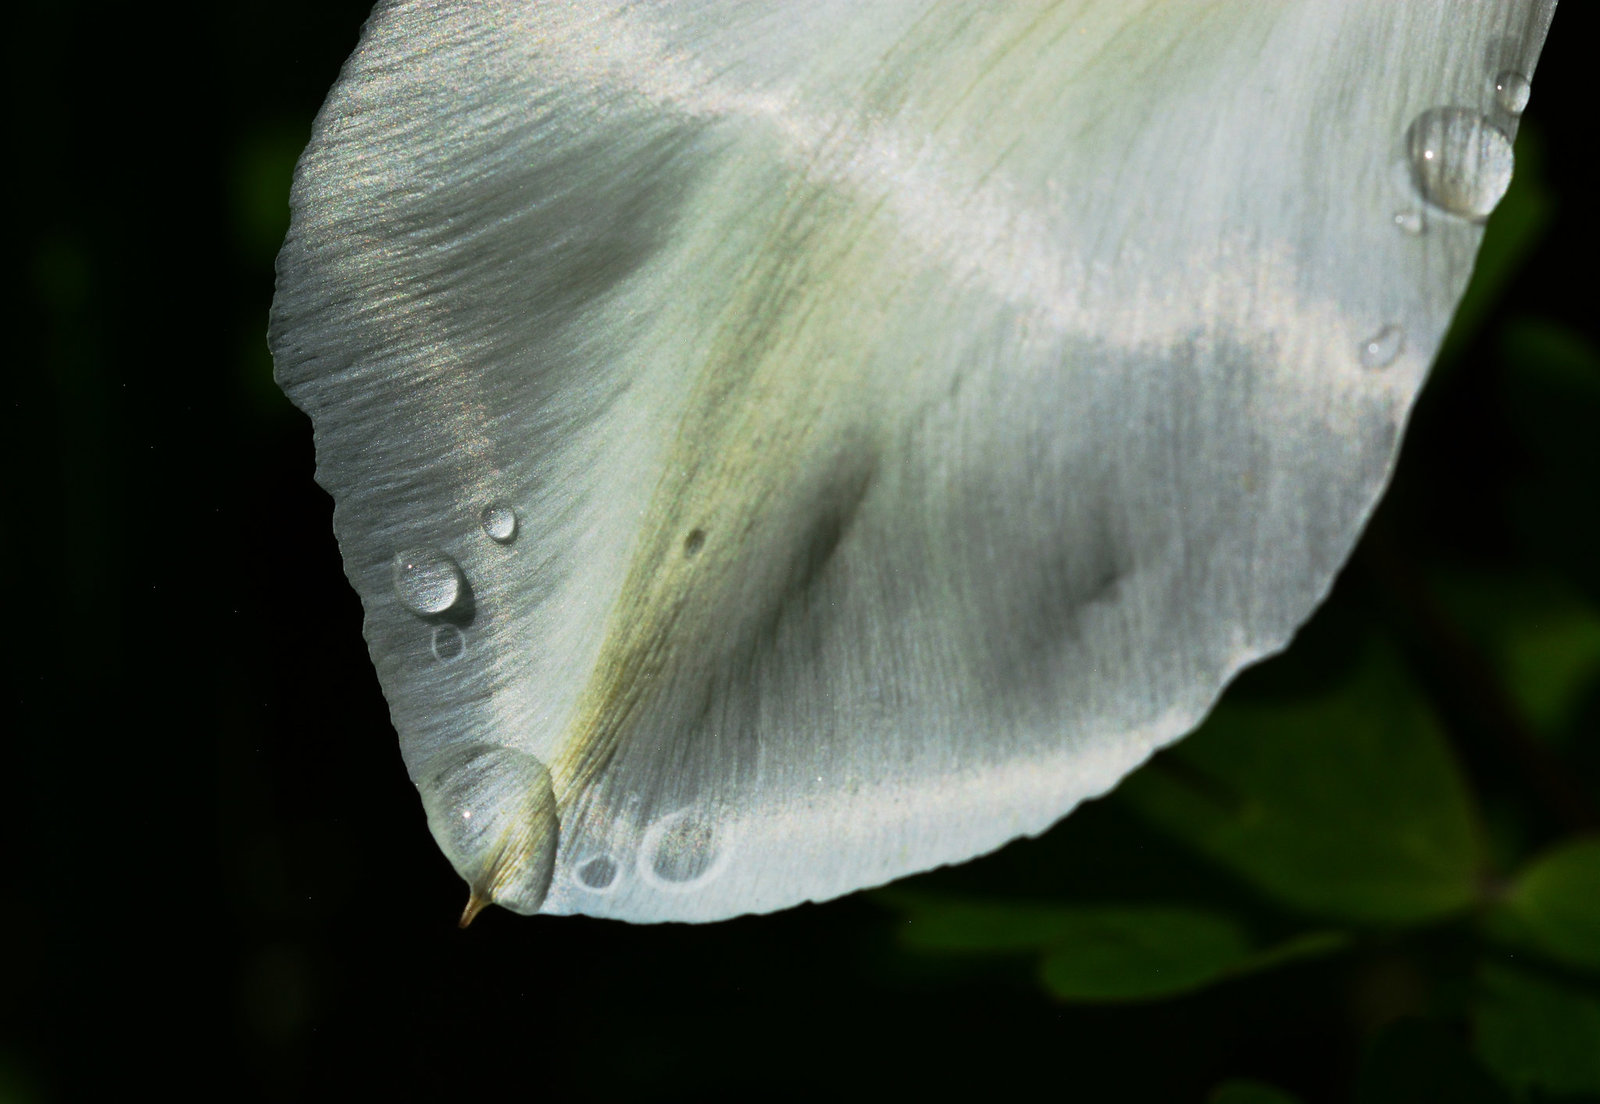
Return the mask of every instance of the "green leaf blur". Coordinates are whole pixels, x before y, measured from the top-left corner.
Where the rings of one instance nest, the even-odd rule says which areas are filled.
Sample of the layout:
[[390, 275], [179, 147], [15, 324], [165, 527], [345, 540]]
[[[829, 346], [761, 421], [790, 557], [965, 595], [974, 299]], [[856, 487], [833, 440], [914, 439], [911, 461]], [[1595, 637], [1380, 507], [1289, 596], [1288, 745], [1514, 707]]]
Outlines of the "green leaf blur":
[[1487, 1066], [1496, 1072], [1521, 1100], [1538, 1091], [1565, 1097], [1600, 1098], [1600, 992], [1579, 985], [1510, 966], [1489, 964], [1482, 971], [1474, 1024], [1479, 1053]]
[[1358, 1104], [1509, 1104], [1510, 1098], [1503, 1086], [1497, 1083], [1457, 1037], [1439, 1023], [1409, 1018], [1397, 1021], [1377, 1034], [1369, 1047], [1361, 1073], [1356, 1100]]
[[1567, 964], [1600, 974], [1600, 839], [1587, 839], [1564, 845], [1539, 859], [1521, 874], [1505, 902], [1512, 930], [1523, 935], [1528, 944]]
[[1220, 911], [1179, 905], [1106, 905], [1050, 906], [1024, 903], [966, 902], [910, 893], [884, 894], [883, 899], [907, 914], [900, 940], [909, 949], [957, 954], [1027, 954], [1036, 960], [1040, 983], [1052, 996], [1069, 1001], [1123, 1001], [1156, 998], [1190, 991], [1221, 979], [1340, 949], [1345, 941], [1335, 933], [1308, 933], [1266, 946], [1251, 936], [1239, 920]]
[[1393, 657], [1373, 649], [1330, 691], [1300, 696], [1292, 702], [1226, 704], [1196, 733], [1128, 781], [1122, 797], [1175, 837], [1281, 902], [1304, 912], [1351, 921], [1390, 924], [1425, 921], [1462, 910], [1474, 900], [1482, 867], [1469, 800], [1436, 722], [1413, 685], [1398, 673]]
[[1298, 1104], [1296, 1098], [1270, 1085], [1252, 1080], [1233, 1080], [1218, 1086], [1208, 1098], [1208, 1104]]

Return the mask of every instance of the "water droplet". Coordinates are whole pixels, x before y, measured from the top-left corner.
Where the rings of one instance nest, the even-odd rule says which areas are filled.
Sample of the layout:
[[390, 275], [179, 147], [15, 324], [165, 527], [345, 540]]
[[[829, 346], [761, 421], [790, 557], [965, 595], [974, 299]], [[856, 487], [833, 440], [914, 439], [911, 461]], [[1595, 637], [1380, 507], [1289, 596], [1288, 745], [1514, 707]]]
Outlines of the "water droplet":
[[501, 544], [509, 544], [515, 539], [518, 522], [517, 516], [511, 508], [503, 504], [495, 503], [485, 508], [481, 516], [481, 522], [484, 532], [494, 541]]
[[432, 650], [436, 659], [446, 662], [459, 658], [464, 652], [464, 639], [461, 632], [454, 625], [442, 625], [434, 629], [432, 640]]
[[1393, 217], [1394, 224], [1404, 233], [1414, 236], [1420, 235], [1427, 229], [1422, 211], [1416, 210], [1404, 210], [1396, 213]]
[[684, 543], [684, 557], [693, 557], [701, 550], [705, 543], [706, 535], [704, 529], [696, 528], [687, 533]]
[[709, 822], [686, 813], [656, 824], [655, 829], [646, 836], [654, 836], [649, 859], [651, 872], [663, 882], [679, 884], [689, 883], [704, 877], [711, 869], [717, 857], [717, 842], [714, 826]]
[[421, 547], [406, 550], [396, 555], [393, 562], [394, 586], [400, 601], [413, 612], [423, 616], [440, 614], [450, 609], [461, 596], [464, 581], [459, 568], [449, 557], [434, 549]]
[[1403, 328], [1393, 323], [1385, 326], [1361, 344], [1360, 351], [1360, 361], [1364, 368], [1379, 369], [1387, 367], [1397, 358], [1404, 347], [1405, 333]]
[[579, 867], [578, 878], [583, 885], [592, 890], [601, 890], [609, 888], [615, 881], [618, 871], [617, 863], [608, 856], [598, 856], [588, 860]]
[[1434, 108], [1420, 114], [1408, 130], [1407, 145], [1413, 183], [1424, 200], [1445, 212], [1480, 221], [1491, 213], [1509, 187], [1515, 162], [1511, 144], [1506, 135], [1476, 112], [1463, 108]]
[[1531, 86], [1527, 77], [1515, 71], [1508, 70], [1497, 75], [1494, 84], [1495, 98], [1500, 107], [1513, 116], [1518, 116], [1525, 110], [1531, 94]]
[[538, 912], [550, 884], [559, 843], [559, 825], [550, 774], [538, 759], [514, 748], [470, 743], [446, 750], [428, 762], [417, 778], [432, 833], [449, 860], [477, 896], [522, 914]]

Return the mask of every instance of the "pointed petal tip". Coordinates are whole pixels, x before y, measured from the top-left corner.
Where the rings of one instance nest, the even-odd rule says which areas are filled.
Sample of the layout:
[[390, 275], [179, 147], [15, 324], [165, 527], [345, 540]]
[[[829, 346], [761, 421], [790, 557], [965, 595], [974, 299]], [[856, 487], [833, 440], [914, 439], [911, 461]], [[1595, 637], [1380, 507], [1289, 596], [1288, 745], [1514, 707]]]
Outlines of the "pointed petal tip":
[[475, 887], [470, 893], [468, 901], [458, 921], [458, 927], [463, 930], [468, 928], [479, 914], [488, 906], [493, 903], [490, 897], [481, 895]]

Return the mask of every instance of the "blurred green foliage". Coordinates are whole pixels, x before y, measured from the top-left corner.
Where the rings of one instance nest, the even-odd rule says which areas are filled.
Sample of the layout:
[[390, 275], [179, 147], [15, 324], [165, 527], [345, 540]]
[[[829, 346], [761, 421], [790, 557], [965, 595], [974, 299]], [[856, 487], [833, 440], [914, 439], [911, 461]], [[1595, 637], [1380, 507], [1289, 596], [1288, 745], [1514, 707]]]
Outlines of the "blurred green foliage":
[[1297, 1104], [1296, 1098], [1270, 1085], [1256, 1081], [1235, 1079], [1218, 1086], [1208, 1098], [1208, 1104]]
[[1357, 1104], [1509, 1104], [1508, 1096], [1455, 1034], [1439, 1022], [1405, 1017], [1381, 1029], [1370, 1042], [1361, 1072], [1356, 1099]]
[[1123, 785], [1121, 796], [1157, 825], [1269, 895], [1308, 914], [1373, 923], [1415, 923], [1446, 916], [1472, 903], [1483, 871], [1470, 801], [1437, 724], [1415, 686], [1402, 676], [1392, 656], [1372, 647], [1335, 686], [1280, 702], [1228, 702], [1195, 734]]
[[1533, 862], [1521, 873], [1502, 903], [1507, 919], [1500, 931], [1569, 966], [1600, 974], [1600, 838], [1592, 838], [1564, 844]]
[[1480, 972], [1478, 994], [1473, 1013], [1474, 1035], [1481, 1060], [1521, 1099], [1542, 1093], [1579, 1097], [1600, 1097], [1600, 992], [1569, 979], [1488, 961]]
[[1066, 1000], [1115, 1001], [1146, 999], [1187, 992], [1219, 979], [1277, 965], [1291, 959], [1330, 952], [1344, 945], [1344, 936], [1333, 932], [1310, 932], [1262, 947], [1236, 918], [1215, 910], [1181, 905], [1050, 905], [954, 901], [914, 893], [889, 891], [881, 896], [906, 913], [909, 922], [902, 937], [905, 946], [921, 950], [983, 954], [1027, 953], [1038, 958], [1039, 981], [1050, 994]]

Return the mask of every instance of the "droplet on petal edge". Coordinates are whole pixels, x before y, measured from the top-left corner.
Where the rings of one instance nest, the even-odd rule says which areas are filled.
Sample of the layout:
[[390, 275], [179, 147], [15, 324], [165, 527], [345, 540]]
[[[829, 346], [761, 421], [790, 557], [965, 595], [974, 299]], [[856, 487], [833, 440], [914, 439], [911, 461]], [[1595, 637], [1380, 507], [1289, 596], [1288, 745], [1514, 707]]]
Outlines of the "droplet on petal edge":
[[1520, 116], [1526, 107], [1531, 95], [1531, 84], [1525, 76], [1514, 71], [1504, 71], [1495, 78], [1494, 86], [1496, 101], [1502, 109], [1512, 116]]
[[418, 780], [431, 831], [449, 860], [471, 889], [472, 899], [463, 918], [463, 926], [488, 902], [524, 914], [536, 913], [551, 884], [560, 831], [550, 773], [538, 759], [516, 749], [472, 743], [445, 752], [427, 764]]
[[1410, 125], [1406, 141], [1413, 182], [1420, 196], [1430, 205], [1445, 212], [1474, 221], [1486, 219], [1504, 195], [1511, 182], [1514, 165], [1512, 145], [1506, 134], [1476, 111], [1457, 107], [1443, 107], [1426, 110]]
[[594, 891], [608, 890], [614, 883], [618, 873], [617, 863], [608, 856], [596, 856], [583, 863], [578, 869], [578, 879], [585, 888]]
[[653, 880], [676, 886], [686, 886], [700, 881], [714, 874], [720, 855], [721, 845], [716, 828], [710, 821], [686, 813], [668, 816], [651, 828], [645, 835], [644, 858], [648, 864], [647, 875]]

